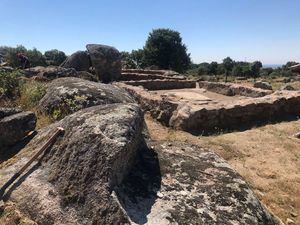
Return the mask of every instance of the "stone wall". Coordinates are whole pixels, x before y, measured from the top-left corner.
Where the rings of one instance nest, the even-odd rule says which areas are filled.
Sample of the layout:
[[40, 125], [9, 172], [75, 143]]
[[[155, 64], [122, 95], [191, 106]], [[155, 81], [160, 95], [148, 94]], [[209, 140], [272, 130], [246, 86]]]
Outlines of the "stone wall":
[[150, 74], [167, 75], [178, 75], [178, 73], [174, 71], [168, 70], [156, 70], [140, 69], [122, 69], [122, 72], [125, 73], [133, 73]]
[[160, 96], [151, 93], [147, 91], [142, 87], [139, 87], [127, 85], [123, 83], [116, 83], [116, 85], [123, 88], [129, 92], [136, 100], [141, 106], [141, 108], [145, 111], [146, 111], [150, 112], [151, 116], [159, 121], [163, 124], [167, 126], [169, 125], [169, 121], [172, 116], [174, 111], [178, 108], [178, 103], [172, 102]]
[[129, 81], [125, 81], [124, 83], [129, 85], [136, 86], [142, 86], [147, 89], [150, 90], [164, 90], [175, 89], [192, 88], [196, 88], [196, 81], [186, 80], [181, 80], [167, 79], [163, 80], [157, 79], [155, 80], [149, 80]]
[[230, 96], [238, 95], [256, 98], [257, 97], [262, 97], [268, 95], [272, 93], [272, 91], [268, 90], [263, 90], [259, 88], [248, 87], [241, 85], [236, 84], [219, 82], [215, 82], [199, 81], [199, 87], [205, 89], [209, 91], [214, 92], [225, 95]]
[[300, 115], [300, 92], [284, 91], [278, 91], [273, 94], [263, 97], [236, 101], [234, 104], [225, 105], [216, 105], [212, 107], [193, 107], [192, 105], [186, 104], [177, 108], [169, 122], [169, 125], [175, 128], [180, 129], [194, 133], [218, 132], [224, 130], [232, 130], [236, 129], [239, 130], [251, 126], [263, 123], [281, 120], [290, 117], [295, 117]]
[[122, 81], [130, 81], [141, 80], [145, 80], [166, 79], [170, 79], [180, 80], [184, 80], [187, 79], [183, 76], [172, 76], [172, 77], [164, 75], [156, 74], [150, 74], [136, 73], [132, 73], [122, 72], [121, 76], [119, 80]]
[[135, 87], [121, 83], [117, 83], [118, 86], [125, 88], [128, 92], [132, 94], [141, 106], [144, 111], [150, 112], [151, 116], [156, 119], [164, 125], [183, 130], [193, 133], [202, 134], [231, 130], [239, 130], [264, 123], [292, 118], [300, 115], [300, 91], [278, 91], [266, 96], [258, 98], [253, 98], [238, 100], [233, 103], [224, 106], [223, 102], [207, 105], [194, 105], [191, 103], [185, 103], [172, 101], [166, 97], [163, 97], [154, 93], [149, 92], [141, 87]]

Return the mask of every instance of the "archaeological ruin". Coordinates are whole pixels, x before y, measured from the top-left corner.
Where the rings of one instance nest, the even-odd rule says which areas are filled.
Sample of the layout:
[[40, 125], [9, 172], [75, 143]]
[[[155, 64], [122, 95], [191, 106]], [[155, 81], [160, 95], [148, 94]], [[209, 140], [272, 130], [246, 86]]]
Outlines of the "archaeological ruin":
[[[275, 91], [230, 83], [215, 82], [188, 80], [177, 74], [173, 76], [172, 72], [168, 72], [168, 76], [164, 75], [167, 71], [135, 70], [123, 70], [121, 77], [121, 81], [116, 84], [124, 88], [132, 94], [137, 100], [144, 110], [149, 112], [156, 119], [167, 126], [197, 134], [201, 134], [248, 128], [254, 126], [275, 121], [293, 118], [298, 116], [300, 112], [300, 92], [287, 90]], [[149, 77], [145, 78], [148, 73]]]

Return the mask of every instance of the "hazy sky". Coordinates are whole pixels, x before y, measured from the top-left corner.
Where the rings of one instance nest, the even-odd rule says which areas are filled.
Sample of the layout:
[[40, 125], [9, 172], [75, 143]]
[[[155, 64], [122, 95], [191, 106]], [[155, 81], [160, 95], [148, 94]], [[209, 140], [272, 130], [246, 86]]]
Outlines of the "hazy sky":
[[167, 0], [81, 0], [0, 0], [0, 45], [14, 46], [21, 44], [28, 48], [35, 47], [42, 51], [56, 48], [64, 51], [68, 54], [78, 50], [84, 50], [87, 43], [100, 43], [114, 46], [120, 50], [128, 50], [142, 48], [150, 31], [155, 28], [170, 28], [180, 32], [194, 62], [213, 61], [220, 61], [228, 55], [236, 60], [245, 60], [249, 61], [260, 60], [266, 64], [279, 64], [291, 60], [300, 62], [300, 0]]

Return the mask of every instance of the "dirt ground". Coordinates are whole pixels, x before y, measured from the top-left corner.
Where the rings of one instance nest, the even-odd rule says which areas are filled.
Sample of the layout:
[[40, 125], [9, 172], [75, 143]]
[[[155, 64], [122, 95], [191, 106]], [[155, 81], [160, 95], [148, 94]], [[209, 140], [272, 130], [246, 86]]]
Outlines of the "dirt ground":
[[196, 106], [198, 106], [202, 107], [203, 105], [207, 106], [212, 105], [216, 105], [216, 104], [224, 106], [230, 104], [231, 104], [239, 100], [248, 99], [251, 97], [240, 96], [236, 95], [237, 96], [228, 96], [209, 91], [206, 90], [198, 87], [198, 88], [177, 89], [169, 90], [162, 90], [150, 91], [151, 93], [162, 96], [166, 97], [172, 101], [177, 102], [188, 103], [192, 106], [198, 107]]
[[241, 132], [235, 132], [205, 137], [203, 136], [194, 136], [186, 132], [174, 130], [163, 126], [159, 123], [153, 120], [149, 115], [145, 115], [146, 122], [149, 130], [150, 136], [155, 140], [178, 140], [200, 145], [208, 148], [225, 158], [233, 168], [239, 172], [247, 181], [253, 189], [258, 197], [272, 213], [279, 217], [285, 224], [289, 218], [297, 224], [300, 224], [300, 139], [293, 137], [293, 134], [300, 131], [300, 120], [268, 125]]

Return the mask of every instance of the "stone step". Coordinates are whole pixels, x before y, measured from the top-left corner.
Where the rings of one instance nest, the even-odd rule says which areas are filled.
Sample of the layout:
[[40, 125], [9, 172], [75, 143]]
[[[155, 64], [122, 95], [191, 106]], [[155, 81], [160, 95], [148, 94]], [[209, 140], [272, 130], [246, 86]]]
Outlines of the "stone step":
[[168, 76], [157, 74], [147, 74], [143, 73], [129, 72], [123, 72], [121, 75], [120, 80], [122, 81], [139, 80], [146, 80], [163, 79], [171, 79], [180, 80], [184, 80], [187, 79], [183, 76]]
[[164, 80], [158, 79], [154, 80], [145, 80], [131, 81], [127, 81], [121, 82], [128, 85], [137, 86], [142, 86], [147, 89], [150, 90], [166, 90], [175, 89], [192, 88], [196, 88], [196, 81], [190, 80], [186, 80], [166, 79]]
[[122, 69], [122, 72], [125, 73], [137, 73], [148, 74], [152, 74], [167, 75], [167, 74], [172, 75], [170, 74], [174, 75], [178, 75], [178, 73], [174, 71], [168, 70], [154, 70], [138, 69]]

